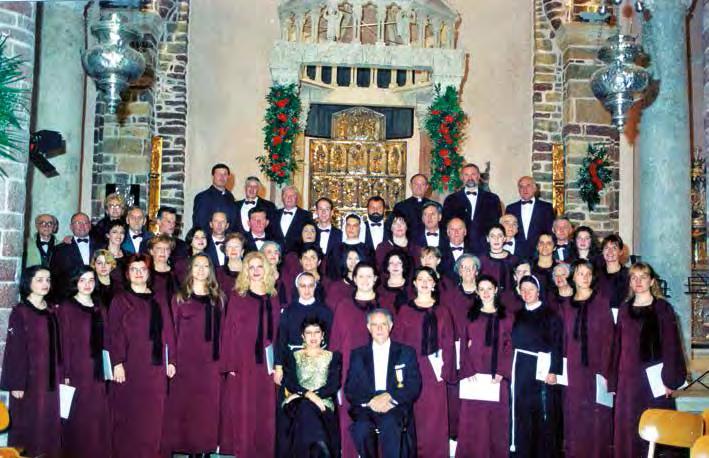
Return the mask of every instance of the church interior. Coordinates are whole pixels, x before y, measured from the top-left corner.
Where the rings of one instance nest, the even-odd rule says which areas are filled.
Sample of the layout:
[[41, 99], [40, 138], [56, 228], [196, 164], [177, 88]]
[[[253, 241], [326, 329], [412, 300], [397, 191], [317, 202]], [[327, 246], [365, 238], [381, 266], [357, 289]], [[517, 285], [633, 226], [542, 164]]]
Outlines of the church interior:
[[11, 311], [16, 303], [29, 248], [35, 244], [37, 215], [54, 215], [57, 243], [71, 235], [72, 216], [82, 211], [95, 223], [105, 216], [105, 198], [114, 192], [146, 213], [146, 229], [156, 232], [158, 209], [166, 205], [177, 210], [177, 236], [184, 238], [195, 219], [195, 197], [213, 182], [213, 164], [226, 164], [230, 170], [226, 187], [239, 200], [250, 176], [260, 179], [259, 197], [281, 207], [283, 187], [293, 186], [299, 195], [299, 206], [314, 213], [321, 196], [334, 202], [335, 225], [344, 229], [346, 214], [366, 215], [370, 196], [381, 195], [388, 210], [412, 195], [411, 178], [422, 173], [431, 183], [427, 197], [441, 204], [464, 184], [459, 171], [467, 163], [477, 164], [481, 188], [499, 195], [502, 208], [519, 200], [518, 179], [529, 175], [537, 185], [537, 198], [551, 203], [557, 216], [564, 216], [574, 227], [589, 226], [599, 241], [614, 233], [622, 237], [626, 262], [645, 261], [653, 266], [664, 295], [676, 314], [691, 387], [674, 393], [679, 411], [697, 413], [709, 407], [709, 393], [701, 378], [709, 372], [709, 259], [707, 253], [706, 143], [709, 139], [709, 1], [697, 0], [46, 0], [42, 1], [0, 1], [1, 59], [19, 58], [18, 75], [4, 83], [22, 91], [17, 106], [0, 108], [17, 114], [3, 129], [12, 133], [11, 145], [0, 151], [0, 346], [4, 349]]

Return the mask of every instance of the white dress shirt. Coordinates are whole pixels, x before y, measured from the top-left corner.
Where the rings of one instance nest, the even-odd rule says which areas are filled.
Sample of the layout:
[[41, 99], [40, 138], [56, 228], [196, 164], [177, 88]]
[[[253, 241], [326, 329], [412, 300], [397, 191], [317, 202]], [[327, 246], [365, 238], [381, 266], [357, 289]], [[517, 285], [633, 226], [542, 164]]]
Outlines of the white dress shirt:
[[249, 220], [248, 213], [251, 209], [256, 207], [258, 204], [258, 196], [253, 200], [256, 204], [247, 204], [247, 200], [246, 197], [240, 211], [240, 216], [243, 228], [246, 232], [250, 229], [249, 224]]
[[[80, 243], [77, 240], [79, 237], [74, 236], [74, 240], [78, 247], [83, 261], [84, 265], [90, 265], [90, 242], [86, 242]], [[80, 237], [83, 239], [89, 240], [88, 234], [86, 237]]]
[[379, 244], [383, 241], [384, 237], [384, 220], [377, 226], [372, 226], [370, 221], [366, 221], [369, 228], [371, 237], [372, 239], [373, 247], [375, 251]]
[[[284, 237], [286, 236], [289, 228], [293, 220], [295, 212], [298, 209], [295, 207], [291, 209], [283, 209], [284, 212], [281, 214], [280, 225], [281, 230]], [[287, 210], [290, 214], [285, 213]]]
[[[128, 233], [127, 237], [128, 236], [134, 248], [134, 253], [139, 253], [140, 251], [140, 246], [142, 242], [143, 239], [142, 234], [140, 236], [138, 233], [134, 233], [133, 231], [129, 229]], [[133, 237], [134, 235], [138, 235], [138, 237]]]
[[[223, 266], [225, 262], [226, 258], [226, 254], [222, 251], [223, 243], [225, 239], [220, 240], [216, 240], [212, 237], [212, 242], [215, 246], [215, 250], [217, 254], [219, 265], [219, 266]], [[217, 242], [222, 242], [221, 245], [217, 245]]]
[[[327, 228], [322, 228], [318, 225], [318, 230], [320, 238], [320, 247], [323, 254], [327, 254], [327, 249], [330, 235], [332, 230], [332, 226], [330, 224]], [[328, 232], [321, 232], [326, 231]]]
[[[453, 245], [452, 243], [450, 244], [451, 252], [455, 261], [457, 261], [460, 256], [465, 252], [464, 245], [465, 244], [457, 245], [459, 246]], [[454, 250], [454, 248], [463, 248], [460, 250]]]
[[[471, 205], [471, 208], [470, 219], [473, 220], [475, 215], [476, 206], [477, 200], [479, 193], [479, 188], [477, 187], [475, 188], [465, 188], [464, 192], [466, 192], [466, 197], [469, 201]], [[473, 194], [467, 194], [467, 192], [475, 192], [474, 196]]]
[[507, 240], [503, 246], [503, 249], [511, 254], [515, 254], [516, 245], [516, 241], [513, 237], [509, 242]]
[[522, 224], [525, 236], [525, 240], [527, 238], [532, 215], [536, 199], [533, 197], [531, 200], [532, 204], [527, 204], [521, 203], [521, 214]]
[[425, 239], [428, 247], [439, 247], [440, 241], [440, 231], [435, 231], [435, 235], [429, 235], [429, 233], [433, 233], [433, 231], [427, 231], [426, 229], [425, 234]]
[[388, 360], [391, 341], [389, 338], [385, 343], [380, 345], [374, 341], [372, 342], [374, 371], [375, 391], [386, 391], [387, 387], [387, 382]]
[[253, 233], [251, 233], [251, 234], [254, 239], [258, 238], [262, 238], [265, 240], [255, 240], [254, 242], [256, 247], [259, 252], [266, 240], [266, 233], [260, 234], [262, 235], [257, 235]]

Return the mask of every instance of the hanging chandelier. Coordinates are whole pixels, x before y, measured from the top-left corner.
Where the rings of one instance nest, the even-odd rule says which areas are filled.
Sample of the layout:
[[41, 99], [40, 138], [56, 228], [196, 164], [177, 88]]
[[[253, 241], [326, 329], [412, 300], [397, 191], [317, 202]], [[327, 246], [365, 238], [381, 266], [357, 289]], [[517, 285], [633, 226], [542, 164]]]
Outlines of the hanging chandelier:
[[[599, 14], [606, 14], [608, 11], [608, 4], [610, 3], [616, 6], [621, 5], [625, 0], [602, 0], [598, 10]], [[635, 9], [638, 13], [642, 13], [645, 9], [644, 0], [634, 0], [634, 5]]]
[[[637, 63], [643, 53], [641, 46], [636, 43], [636, 39], [632, 35], [622, 34], [618, 28], [618, 33], [608, 38], [605, 44], [598, 52], [598, 59], [607, 65], [593, 73], [591, 80], [591, 88], [594, 95], [611, 114], [613, 124], [619, 131], [623, 130], [629, 109], [635, 102], [635, 95], [647, 87], [649, 80], [649, 72]], [[635, 10], [640, 12], [644, 10], [643, 1], [635, 0]], [[622, 4], [624, 0], [611, 0], [616, 7]], [[606, 3], [602, 3], [601, 8], [606, 7]]]
[[122, 101], [121, 93], [129, 86], [130, 82], [141, 76], [145, 69], [145, 61], [142, 55], [130, 46], [130, 42], [137, 41], [140, 37], [138, 31], [131, 27], [124, 16], [116, 12], [112, 12], [102, 16], [98, 22], [91, 27], [91, 33], [97, 39], [97, 44], [89, 49], [82, 52], [82, 63], [85, 71], [95, 82], [97, 88], [107, 105], [107, 111], [115, 114]]

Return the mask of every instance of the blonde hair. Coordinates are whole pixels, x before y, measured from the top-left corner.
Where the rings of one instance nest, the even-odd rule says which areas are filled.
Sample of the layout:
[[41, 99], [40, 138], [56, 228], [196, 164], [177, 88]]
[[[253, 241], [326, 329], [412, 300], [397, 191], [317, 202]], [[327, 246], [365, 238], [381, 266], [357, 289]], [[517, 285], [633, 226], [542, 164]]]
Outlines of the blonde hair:
[[92, 257], [91, 261], [90, 266], [95, 269], [95, 263], [98, 258], [102, 256], [104, 257], [106, 262], [112, 265], [115, 269], [117, 266], [117, 262], [113, 254], [109, 250], [105, 249], [100, 249], [95, 251]]
[[[650, 292], [654, 298], [658, 298], [663, 299], [664, 297], [662, 290], [659, 284], [659, 277], [649, 263], [641, 262], [636, 262], [629, 268], [628, 275], [628, 281], [630, 284], [630, 278], [634, 272], [644, 273], [650, 276], [650, 277], [653, 282], [650, 287]], [[631, 287], [628, 284], [628, 294], [627, 301], [631, 300], [635, 297]]]
[[188, 299], [193, 293], [193, 279], [192, 270], [194, 262], [196, 259], [201, 257], [206, 259], [209, 264], [209, 275], [207, 281], [207, 291], [213, 306], [218, 306], [222, 307], [224, 304], [224, 295], [219, 286], [211, 259], [205, 253], [198, 253], [190, 258], [188, 271], [182, 286], [176, 295], [177, 302], [182, 303]]
[[238, 276], [235, 283], [234, 290], [241, 296], [245, 296], [250, 289], [250, 285], [248, 267], [250, 262], [255, 259], [261, 260], [264, 268], [264, 276], [263, 280], [264, 288], [267, 294], [273, 296], [277, 294], [277, 291], [275, 285], [275, 278], [274, 269], [267, 260], [264, 254], [257, 251], [252, 251], [245, 256], [242, 262], [244, 266]]
[[126, 209], [126, 206], [124, 198], [120, 193], [115, 192], [107, 195], [104, 200], [104, 208], [108, 210], [108, 206], [111, 201], [116, 201], [122, 207], [122, 211]]

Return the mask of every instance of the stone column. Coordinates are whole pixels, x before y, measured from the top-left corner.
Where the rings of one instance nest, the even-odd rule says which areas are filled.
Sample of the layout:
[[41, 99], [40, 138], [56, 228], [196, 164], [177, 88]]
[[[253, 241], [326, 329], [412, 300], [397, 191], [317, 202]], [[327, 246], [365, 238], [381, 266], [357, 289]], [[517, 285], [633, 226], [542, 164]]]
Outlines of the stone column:
[[37, 214], [50, 213], [56, 216], [60, 224], [59, 235], [67, 234], [71, 215], [79, 210], [80, 180], [76, 178], [81, 175], [81, 148], [84, 84], [85, 80], [80, 54], [84, 46], [83, 8], [86, 2], [49, 2], [41, 4], [38, 19], [38, 31], [41, 45], [37, 76], [36, 97], [36, 117], [33, 124], [33, 130], [53, 130], [61, 133], [66, 143], [66, 153], [49, 160], [60, 175], [48, 178], [36, 168], [31, 166], [31, 200], [29, 204], [28, 233], [33, 234], [34, 228], [31, 224]]
[[[0, 160], [0, 166], [8, 176], [0, 179], [0, 346], [3, 352], [10, 309], [17, 301], [17, 288], [21, 270], [25, 209], [29, 128], [29, 112], [20, 112], [20, 126], [17, 132], [20, 136], [19, 149], [20, 153], [16, 155], [17, 161]], [[28, 101], [32, 96], [35, 37], [35, 24], [36, 4], [28, 2], [0, 2], [0, 33], [8, 34], [6, 50], [7, 55], [21, 55], [25, 62], [24, 71], [24, 80], [18, 85], [29, 90]]]
[[654, 79], [659, 81], [659, 90], [656, 98], [642, 113], [640, 126], [639, 177], [640, 211], [639, 254], [652, 265], [663, 280], [667, 281], [672, 303], [678, 316], [687, 351], [689, 351], [691, 311], [689, 297], [683, 292], [690, 273], [691, 253], [690, 229], [691, 225], [690, 204], [690, 149], [686, 35], [685, 20], [691, 0], [646, 0], [651, 19], [643, 24], [643, 43], [652, 63], [651, 71]]

